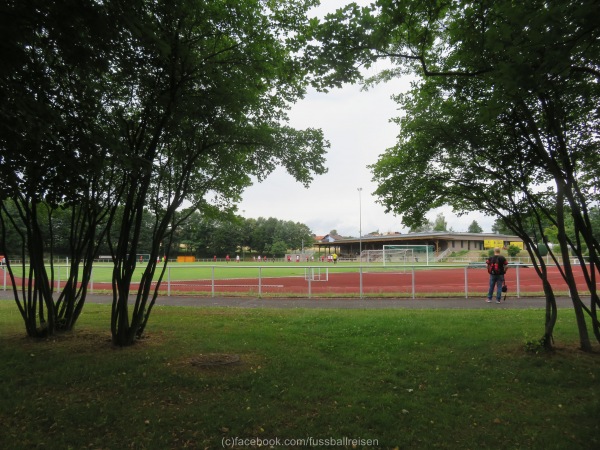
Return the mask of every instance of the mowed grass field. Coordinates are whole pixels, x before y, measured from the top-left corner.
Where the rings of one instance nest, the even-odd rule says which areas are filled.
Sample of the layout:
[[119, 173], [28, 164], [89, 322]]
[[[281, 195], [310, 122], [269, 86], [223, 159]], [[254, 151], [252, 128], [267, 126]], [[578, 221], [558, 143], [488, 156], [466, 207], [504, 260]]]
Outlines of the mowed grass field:
[[[0, 446], [9, 449], [50, 448], [257, 448], [274, 443], [274, 448], [307, 448], [316, 441], [334, 448], [587, 449], [600, 447], [600, 353], [580, 353], [573, 313], [561, 310], [555, 332], [557, 351], [550, 354], [536, 352], [535, 340], [542, 335], [544, 310], [280, 310], [258, 309], [155, 307], [145, 338], [131, 348], [114, 348], [109, 341], [110, 306], [87, 304], [75, 331], [40, 341], [26, 339], [18, 312], [12, 301], [0, 301]], [[232, 365], [206, 365], [211, 362], [233, 361], [240, 360]]]
[[[231, 261], [230, 263], [220, 262], [216, 263], [208, 262], [183, 263], [169, 262], [165, 274], [165, 280], [168, 276], [172, 281], [182, 281], [203, 279], [210, 280], [214, 275], [214, 279], [239, 278], [258, 278], [259, 274], [263, 277], [305, 277], [307, 269], [321, 270], [324, 275], [326, 269], [333, 273], [341, 273], [358, 272], [359, 263], [340, 263], [336, 264], [316, 262], [302, 262], [298, 263], [292, 262], [268, 262], [264, 263]], [[415, 270], [429, 270], [442, 269], [450, 267], [457, 267], [457, 264], [429, 266], [423, 263], [413, 264], [404, 266], [400, 265], [384, 266], [380, 263], [362, 264], [364, 272], [410, 272], [414, 266]], [[113, 263], [102, 263], [94, 263], [92, 274], [94, 282], [110, 282], [112, 277]], [[64, 264], [56, 264], [55, 269], [55, 277], [64, 280], [68, 274], [69, 267]], [[135, 270], [133, 282], [139, 281], [146, 267], [146, 263], [138, 263]], [[162, 262], [156, 268], [155, 279], [159, 276], [162, 269]]]

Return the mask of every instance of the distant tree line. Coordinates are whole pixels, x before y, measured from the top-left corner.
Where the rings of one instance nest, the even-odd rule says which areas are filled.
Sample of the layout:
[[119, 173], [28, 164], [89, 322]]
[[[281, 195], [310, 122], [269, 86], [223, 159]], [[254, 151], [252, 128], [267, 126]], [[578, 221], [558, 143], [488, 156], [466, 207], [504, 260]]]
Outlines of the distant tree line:
[[[273, 218], [246, 218], [233, 214], [219, 214], [208, 216], [196, 211], [183, 219], [174, 234], [171, 247], [165, 247], [160, 255], [175, 258], [179, 255], [191, 255], [200, 259], [225, 256], [246, 253], [282, 257], [289, 251], [294, 251], [313, 246], [314, 239], [310, 228], [305, 224]], [[71, 231], [69, 218], [73, 212], [66, 208], [55, 211], [51, 223], [47, 223], [43, 217], [39, 219], [53, 234], [52, 246], [46, 241], [44, 245], [45, 253], [61, 259], [69, 256], [70, 252], [69, 240]], [[139, 234], [138, 254], [149, 254], [153, 244], [153, 224], [156, 218], [150, 210], [145, 208]], [[0, 236], [0, 248], [10, 250], [19, 248], [22, 244], [20, 232], [13, 228], [9, 228], [4, 236]], [[98, 244], [94, 258], [111, 255], [108, 239], [104, 238]], [[15, 206], [7, 202], [6, 209], [9, 213], [16, 213]], [[5, 220], [9, 220], [6, 212], [0, 211]], [[111, 231], [118, 235], [120, 231], [117, 226]]]
[[266, 218], [246, 218], [234, 215], [218, 218], [203, 217], [200, 213], [195, 213], [184, 221], [176, 234], [175, 241], [181, 252], [201, 258], [239, 254], [241, 258], [245, 252], [278, 257], [282, 257], [289, 251], [299, 250], [311, 246], [314, 241], [311, 231], [307, 225], [297, 222], [280, 220], [272, 217]]

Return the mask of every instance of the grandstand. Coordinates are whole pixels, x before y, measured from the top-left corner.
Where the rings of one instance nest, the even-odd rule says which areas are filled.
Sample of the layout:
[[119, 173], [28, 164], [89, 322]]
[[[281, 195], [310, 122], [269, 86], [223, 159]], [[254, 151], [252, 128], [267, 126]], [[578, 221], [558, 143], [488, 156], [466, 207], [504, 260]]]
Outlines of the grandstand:
[[[358, 259], [362, 249], [361, 260], [365, 260], [368, 251], [378, 250], [383, 251], [385, 246], [428, 246], [433, 247], [432, 258], [436, 258], [445, 252], [457, 252], [465, 250], [470, 251], [479, 250], [483, 251], [493, 242], [493, 246], [506, 247], [510, 245], [516, 245], [523, 248], [523, 242], [519, 237], [511, 235], [483, 233], [438, 232], [404, 233], [371, 234], [357, 238], [347, 238], [331, 235], [322, 236], [314, 245], [320, 253], [329, 254], [335, 253], [347, 258]], [[371, 253], [369, 257], [377, 261], [377, 253]], [[419, 255], [415, 257], [421, 261]], [[383, 258], [378, 261], [383, 263]]]

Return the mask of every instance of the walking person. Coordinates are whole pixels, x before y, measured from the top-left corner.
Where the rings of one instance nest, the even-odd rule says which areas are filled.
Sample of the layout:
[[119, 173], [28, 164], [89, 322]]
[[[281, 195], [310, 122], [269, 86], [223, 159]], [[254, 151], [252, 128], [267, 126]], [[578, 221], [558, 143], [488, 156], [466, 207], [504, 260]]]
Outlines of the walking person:
[[502, 289], [505, 279], [505, 275], [508, 269], [508, 262], [505, 257], [500, 254], [501, 251], [499, 247], [494, 248], [494, 255], [486, 260], [487, 269], [489, 274], [489, 288], [486, 302], [491, 303], [493, 296], [495, 287], [496, 289], [496, 303], [500, 303], [502, 295]]

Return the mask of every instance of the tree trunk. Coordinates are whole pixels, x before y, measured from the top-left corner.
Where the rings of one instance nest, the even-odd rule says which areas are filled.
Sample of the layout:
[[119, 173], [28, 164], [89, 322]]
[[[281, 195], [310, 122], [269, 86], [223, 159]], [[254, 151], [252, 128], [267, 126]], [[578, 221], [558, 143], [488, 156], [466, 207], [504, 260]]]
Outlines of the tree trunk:
[[555, 296], [551, 286], [548, 282], [547, 277], [543, 281], [543, 288], [545, 293], [546, 303], [545, 331], [543, 339], [543, 345], [546, 350], [553, 350], [553, 332], [557, 317], [557, 309]]
[[580, 348], [584, 351], [592, 352], [592, 348], [586, 324], [582, 301], [577, 288], [569, 257], [569, 251], [565, 229], [564, 204], [564, 192], [562, 183], [557, 182], [557, 203], [556, 208], [558, 228], [558, 239], [563, 261], [563, 276], [569, 288], [576, 317], [576, 321], [579, 333], [580, 341]]

